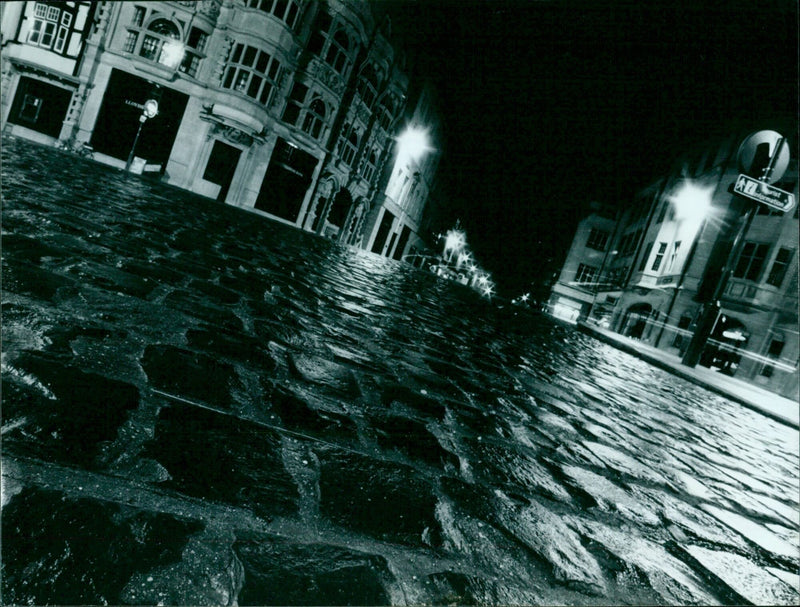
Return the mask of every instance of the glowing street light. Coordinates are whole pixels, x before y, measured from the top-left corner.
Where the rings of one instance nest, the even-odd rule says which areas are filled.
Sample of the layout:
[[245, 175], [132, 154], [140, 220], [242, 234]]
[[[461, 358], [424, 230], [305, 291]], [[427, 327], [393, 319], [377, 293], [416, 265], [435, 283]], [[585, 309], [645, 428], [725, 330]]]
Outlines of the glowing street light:
[[466, 237], [464, 232], [460, 230], [452, 229], [446, 233], [444, 250], [445, 256], [449, 259], [451, 259], [453, 254], [460, 254], [466, 245]]
[[408, 126], [396, 139], [399, 147], [398, 156], [399, 160], [406, 162], [410, 160], [417, 163], [423, 156], [434, 149], [430, 146], [429, 129], [423, 129], [418, 127]]
[[711, 201], [714, 190], [714, 186], [703, 186], [689, 180], [685, 180], [680, 190], [670, 197], [670, 200], [674, 206], [676, 220], [682, 220], [699, 221], [705, 218], [711, 205]]
[[171, 69], [177, 68], [182, 62], [185, 50], [184, 44], [179, 40], [168, 40], [163, 44], [159, 58], [159, 63]]

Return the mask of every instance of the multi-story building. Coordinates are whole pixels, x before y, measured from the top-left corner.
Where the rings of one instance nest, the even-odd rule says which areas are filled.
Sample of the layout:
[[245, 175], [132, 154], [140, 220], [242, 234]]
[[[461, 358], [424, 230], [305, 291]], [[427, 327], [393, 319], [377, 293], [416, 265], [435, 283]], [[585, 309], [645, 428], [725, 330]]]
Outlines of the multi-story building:
[[[700, 364], [750, 382], [791, 398], [798, 398], [798, 358], [800, 354], [798, 327], [798, 205], [784, 212], [733, 193], [741, 169], [737, 160], [742, 143], [757, 127], [716, 142], [678, 160], [672, 172], [641, 192], [630, 205], [625, 205], [615, 219], [595, 214], [582, 221], [550, 300], [550, 313], [572, 321], [588, 320], [676, 356], [689, 365]], [[763, 126], [788, 135], [789, 164], [774, 186], [798, 198], [798, 171], [795, 134], [791, 123]]]
[[[95, 160], [126, 170], [148, 173], [174, 185], [343, 242], [401, 257], [419, 223], [412, 219], [381, 234], [367, 220], [392, 206], [382, 193], [384, 166], [394, 166], [397, 153], [396, 138], [416, 108], [408, 106], [409, 81], [402, 57], [389, 40], [389, 19], [378, 17], [367, 2], [330, 0], [214, 0], [166, 2], [133, 0], [126, 2], [5, 2], [2, 8], [2, 127], [5, 132], [44, 143], [63, 141], [92, 147]], [[424, 190], [416, 204], [425, 205]]]

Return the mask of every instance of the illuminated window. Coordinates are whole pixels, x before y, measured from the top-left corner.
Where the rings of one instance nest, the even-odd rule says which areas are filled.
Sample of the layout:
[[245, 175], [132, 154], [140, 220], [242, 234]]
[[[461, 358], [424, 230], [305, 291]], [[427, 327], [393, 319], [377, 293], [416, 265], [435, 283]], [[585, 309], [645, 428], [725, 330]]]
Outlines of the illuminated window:
[[742, 278], [746, 280], [757, 281], [759, 278], [769, 250], [769, 244], [758, 243], [747, 241], [745, 243], [734, 270], [733, 276], [737, 278]]
[[581, 263], [578, 267], [575, 277], [575, 281], [579, 283], [590, 283], [594, 282], [598, 272], [598, 269], [595, 267], [586, 265]]
[[784, 279], [793, 256], [794, 250], [792, 249], [781, 247], [775, 257], [766, 282], [770, 285], [780, 287]]
[[127, 34], [124, 48], [125, 52], [134, 53], [138, 39], [138, 32], [128, 31]]
[[668, 271], [672, 271], [673, 268], [678, 255], [679, 250], [681, 245], [681, 241], [676, 241], [673, 245], [673, 249], [670, 258], [667, 269]]
[[592, 228], [587, 241], [586, 246], [593, 249], [601, 251], [605, 251], [609, 237], [609, 233], [606, 231]]
[[275, 88], [280, 69], [280, 63], [266, 52], [251, 46], [242, 44], [236, 44], [226, 65], [222, 86], [227, 89], [231, 89], [257, 100], [264, 105], [268, 104], [272, 92]]
[[181, 40], [180, 32], [175, 24], [166, 19], [157, 19], [148, 26], [139, 52], [140, 56], [160, 64], [174, 67], [181, 61], [182, 45], [175, 42]]
[[192, 27], [189, 35], [184, 53], [183, 59], [179, 68], [180, 71], [192, 77], [196, 77], [209, 34], [196, 27]]

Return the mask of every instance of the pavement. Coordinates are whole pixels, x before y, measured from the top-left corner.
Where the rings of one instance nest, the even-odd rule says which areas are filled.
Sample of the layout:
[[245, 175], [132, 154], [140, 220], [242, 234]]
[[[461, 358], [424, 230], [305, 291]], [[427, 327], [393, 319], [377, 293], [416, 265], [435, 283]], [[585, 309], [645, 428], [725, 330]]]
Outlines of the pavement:
[[579, 330], [600, 340], [687, 380], [763, 414], [779, 422], [794, 427], [800, 427], [800, 404], [794, 401], [744, 381], [724, 375], [710, 369], [699, 366], [693, 368], [683, 365], [679, 357], [652, 347], [637, 340], [626, 337], [593, 324], [580, 322], [578, 326]]

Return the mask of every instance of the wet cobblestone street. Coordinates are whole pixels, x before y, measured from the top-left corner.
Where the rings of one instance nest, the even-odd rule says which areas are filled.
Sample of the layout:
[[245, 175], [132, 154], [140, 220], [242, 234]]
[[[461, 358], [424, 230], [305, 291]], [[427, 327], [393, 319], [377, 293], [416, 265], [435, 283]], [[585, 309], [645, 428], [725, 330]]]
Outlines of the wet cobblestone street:
[[798, 604], [800, 457], [798, 432], [544, 317], [496, 307], [467, 289], [391, 260], [324, 240], [276, 222], [47, 148], [4, 138], [2, 149], [3, 514], [2, 589], [4, 604], [340, 605], [345, 604]]

